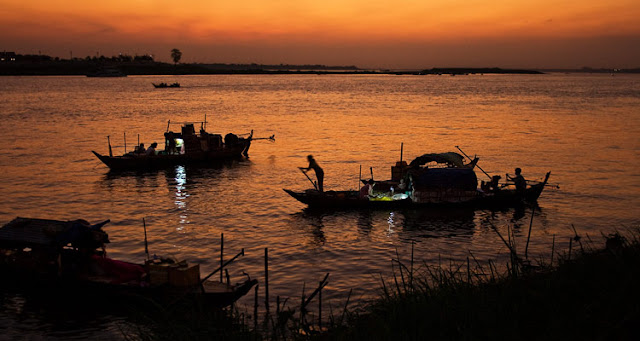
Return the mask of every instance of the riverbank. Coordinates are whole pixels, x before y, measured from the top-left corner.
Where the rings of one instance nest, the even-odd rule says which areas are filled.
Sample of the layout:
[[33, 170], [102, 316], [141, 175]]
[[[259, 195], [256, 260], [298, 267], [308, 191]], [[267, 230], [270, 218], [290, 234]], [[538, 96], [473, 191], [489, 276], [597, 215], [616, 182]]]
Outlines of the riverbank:
[[385, 284], [380, 299], [361, 313], [352, 315], [345, 326], [337, 326], [322, 334], [318, 339], [345, 340], [388, 340], [392, 339], [413, 340], [479, 340], [532, 340], [551, 339], [628, 340], [635, 339], [637, 322], [640, 318], [640, 244], [636, 236], [630, 240], [619, 235], [610, 235], [607, 240], [607, 248], [598, 250], [582, 245], [581, 237], [575, 236], [573, 250], [565, 250], [554, 267], [550, 265], [551, 257], [534, 266], [514, 254], [503, 275], [496, 275], [493, 265], [482, 266], [471, 259], [469, 263], [445, 268], [428, 268], [408, 284], [406, 269], [403, 278]]
[[436, 68], [420, 70], [384, 70], [362, 69], [355, 66], [296, 65], [224, 64], [210, 64], [190, 63], [172, 64], [149, 61], [131, 61], [123, 62], [80, 60], [63, 60], [37, 59], [37, 60], [6, 62], [0, 62], [0, 76], [61, 76], [65, 75], [76, 76], [100, 74], [103, 70], [109, 70], [103, 76], [113, 76], [116, 72], [118, 76], [135, 75], [202, 75], [233, 74], [370, 74], [417, 75], [458, 75], [481, 74], [542, 74], [543, 72], [533, 70], [490, 68]]
[[250, 340], [263, 339], [369, 340], [475, 340], [479, 339], [504, 340], [606, 339], [625, 340], [635, 339], [636, 324], [640, 316], [640, 294], [637, 289], [640, 282], [640, 243], [635, 232], [632, 238], [614, 234], [607, 237], [606, 248], [595, 249], [590, 241], [583, 244], [582, 238], [576, 235], [569, 250], [558, 252], [552, 248], [548, 258], [533, 262], [515, 252], [514, 244], [505, 241], [513, 252], [504, 272], [496, 270], [500, 265], [490, 262], [483, 266], [471, 256], [467, 263], [438, 267], [413, 268], [414, 264], [403, 264], [397, 258], [394, 277], [381, 283], [380, 298], [359, 312], [349, 312], [347, 307], [331, 311], [322, 328], [313, 317], [306, 318], [294, 302], [286, 309], [284, 302], [273, 315], [267, 315], [259, 325], [243, 312], [202, 312], [201, 308], [180, 318], [166, 317], [151, 323], [151, 329], [127, 337], [143, 339], [206, 339], [215, 334], [217, 338]]

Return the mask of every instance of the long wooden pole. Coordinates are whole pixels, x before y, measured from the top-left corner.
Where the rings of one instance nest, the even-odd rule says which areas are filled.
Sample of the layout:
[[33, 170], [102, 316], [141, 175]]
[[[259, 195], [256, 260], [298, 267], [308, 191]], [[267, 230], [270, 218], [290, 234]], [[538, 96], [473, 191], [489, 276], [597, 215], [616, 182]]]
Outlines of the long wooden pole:
[[319, 282], [320, 289], [318, 293], [318, 303], [319, 301], [318, 308], [318, 322], [319, 330], [323, 329], [322, 328], [322, 291], [323, 283], [321, 282]]
[[[220, 260], [220, 267], [222, 270], [224, 262], [223, 261], [224, 240], [224, 235], [225, 234], [221, 233], [221, 241]], [[220, 282], [223, 282], [223, 274], [221, 270], [220, 273]]]
[[[459, 146], [455, 146], [461, 153], [471, 161], [473, 161]], [[482, 171], [485, 175], [489, 177], [489, 179], [492, 179], [492, 177], [478, 165], [476, 163], [476, 167]]]
[[268, 314], [269, 311], [269, 296], [268, 275], [268, 248], [265, 248], [265, 257], [264, 261], [265, 275], [265, 307]]
[[124, 134], [124, 153], [125, 155], [127, 151], [126, 144], [126, 132], [122, 133]]
[[112, 152], [112, 148], [110, 142], [110, 136], [107, 136], [108, 140], [109, 154], [110, 158], [111, 157], [113, 156]]
[[301, 171], [307, 178], [312, 184], [317, 191], [318, 189], [317, 184], [313, 181], [303, 169], [304, 168], [299, 168]]
[[528, 259], [528, 248], [531, 234], [532, 230], [532, 226], [534, 217], [535, 209], [535, 204], [532, 209], [530, 223], [528, 233], [527, 240], [525, 248], [525, 259]]
[[151, 259], [150, 258], [149, 256], [148, 245], [147, 233], [146, 226], [145, 218], [143, 218], [144, 237], [144, 240], [145, 252], [147, 260]]
[[254, 299], [254, 331], [257, 331], [258, 317], [258, 292], [259, 284], [255, 286]]
[[202, 284], [217, 272], [221, 270], [221, 269], [234, 261], [239, 257], [244, 255], [244, 248], [243, 248], [240, 253], [239, 253], [235, 256], [229, 260], [224, 263], [222, 267], [220, 267], [213, 271], [199, 282]]

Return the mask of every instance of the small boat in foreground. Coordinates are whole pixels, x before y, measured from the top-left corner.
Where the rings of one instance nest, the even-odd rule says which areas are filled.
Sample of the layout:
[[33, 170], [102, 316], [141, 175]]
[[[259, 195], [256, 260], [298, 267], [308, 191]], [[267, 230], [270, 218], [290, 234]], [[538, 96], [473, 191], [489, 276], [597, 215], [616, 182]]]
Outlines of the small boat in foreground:
[[546, 174], [543, 181], [528, 181], [525, 189], [517, 190], [513, 183], [498, 184], [499, 176], [492, 177], [490, 182], [483, 182], [478, 188], [478, 180], [474, 170], [478, 161], [477, 158], [468, 163], [464, 163], [464, 157], [456, 152], [424, 154], [408, 164], [401, 160], [392, 167], [392, 180], [376, 181], [372, 192], [366, 193], [355, 191], [331, 191], [321, 192], [316, 189], [309, 189], [302, 191], [284, 190], [289, 195], [312, 208], [351, 209], [365, 208], [370, 209], [392, 209], [438, 207], [501, 208], [536, 202], [547, 183], [550, 173]]
[[210, 307], [224, 307], [230, 305], [247, 293], [258, 281], [247, 279], [234, 285], [207, 280], [211, 275], [201, 279], [199, 265], [159, 258], [148, 259], [142, 264], [138, 264], [107, 258], [105, 244], [109, 242], [108, 235], [102, 228], [109, 220], [93, 225], [84, 220], [64, 221], [18, 217], [0, 228], [0, 270], [7, 281], [2, 285], [15, 284], [22, 290], [33, 289], [38, 292], [45, 290], [55, 295], [64, 294], [85, 297], [92, 300], [103, 298], [140, 296], [161, 304], [172, 304], [185, 300], [194, 300], [205, 303]]
[[[213, 134], [206, 132], [206, 120], [202, 122], [184, 122], [180, 133], [169, 131], [170, 121], [164, 134], [165, 145], [163, 150], [151, 152], [140, 150], [137, 145], [134, 151], [120, 156], [113, 156], [111, 145], [109, 139], [109, 155], [103, 155], [95, 151], [92, 151], [95, 156], [112, 170], [133, 170], [156, 169], [177, 165], [198, 164], [204, 165], [212, 162], [237, 158], [247, 157], [249, 149], [253, 140], [265, 139], [274, 141], [276, 137], [262, 138], [253, 138], [253, 130], [245, 137], [230, 133], [223, 136], [219, 134]], [[194, 123], [201, 123], [200, 132], [196, 133]]]

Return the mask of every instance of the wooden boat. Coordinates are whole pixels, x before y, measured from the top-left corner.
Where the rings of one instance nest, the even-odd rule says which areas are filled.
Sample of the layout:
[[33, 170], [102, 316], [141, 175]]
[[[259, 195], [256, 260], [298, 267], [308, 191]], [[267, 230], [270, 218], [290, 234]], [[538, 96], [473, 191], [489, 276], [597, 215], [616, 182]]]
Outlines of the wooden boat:
[[[113, 156], [109, 139], [109, 155], [104, 155], [92, 150], [95, 156], [112, 170], [134, 170], [163, 168], [177, 165], [198, 164], [205, 165], [212, 162], [237, 158], [247, 157], [249, 149], [253, 140], [253, 131], [246, 137], [241, 137], [235, 134], [230, 133], [223, 136], [219, 134], [210, 134], [205, 131], [206, 122], [185, 122], [180, 133], [169, 131], [170, 122], [164, 135], [165, 139], [164, 149], [153, 153], [147, 153], [136, 148], [133, 151], [120, 156]], [[201, 123], [200, 133], [195, 132], [194, 123]], [[274, 135], [266, 139], [275, 140]]]
[[106, 258], [105, 244], [109, 242], [108, 235], [101, 227], [110, 221], [92, 225], [83, 220], [64, 221], [18, 217], [0, 228], [0, 270], [5, 278], [11, 278], [11, 281], [4, 281], [3, 286], [11, 284], [16, 285], [22, 290], [50, 291], [56, 295], [74, 295], [93, 300], [98, 298], [109, 299], [116, 297], [139, 297], [152, 300], [160, 304], [171, 304], [193, 300], [204, 303], [211, 307], [223, 307], [232, 304], [250, 290], [258, 281], [247, 279], [234, 285], [201, 279], [199, 265], [167, 259], [154, 258], [138, 264]]
[[176, 82], [169, 84], [162, 82], [163, 83], [155, 84], [157, 83], [152, 83], [152, 85], [156, 88], [178, 88], [180, 87], [180, 83]]
[[409, 164], [403, 161], [398, 162], [392, 168], [392, 176], [390, 180], [375, 182], [373, 194], [362, 196], [358, 191], [334, 191], [320, 192], [315, 189], [310, 189], [303, 191], [284, 190], [289, 195], [312, 208], [351, 209], [363, 208], [372, 209], [386, 209], [442, 207], [498, 208], [536, 202], [548, 181], [550, 171], [541, 182], [527, 181], [527, 189], [518, 192], [513, 184], [498, 183], [500, 177], [493, 177], [491, 182], [487, 183], [483, 181], [480, 187], [474, 169], [477, 163], [477, 158], [468, 163], [464, 163], [462, 155], [454, 152], [447, 153], [425, 154], [415, 159]]

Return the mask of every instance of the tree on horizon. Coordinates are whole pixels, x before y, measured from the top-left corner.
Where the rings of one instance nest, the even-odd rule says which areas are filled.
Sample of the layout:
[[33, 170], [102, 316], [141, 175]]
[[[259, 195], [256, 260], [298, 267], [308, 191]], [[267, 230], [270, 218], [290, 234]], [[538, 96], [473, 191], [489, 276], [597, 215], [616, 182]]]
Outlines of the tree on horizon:
[[179, 49], [175, 48], [171, 50], [171, 56], [174, 62], [174, 65], [178, 65], [177, 64], [180, 60], [182, 56], [182, 52]]

